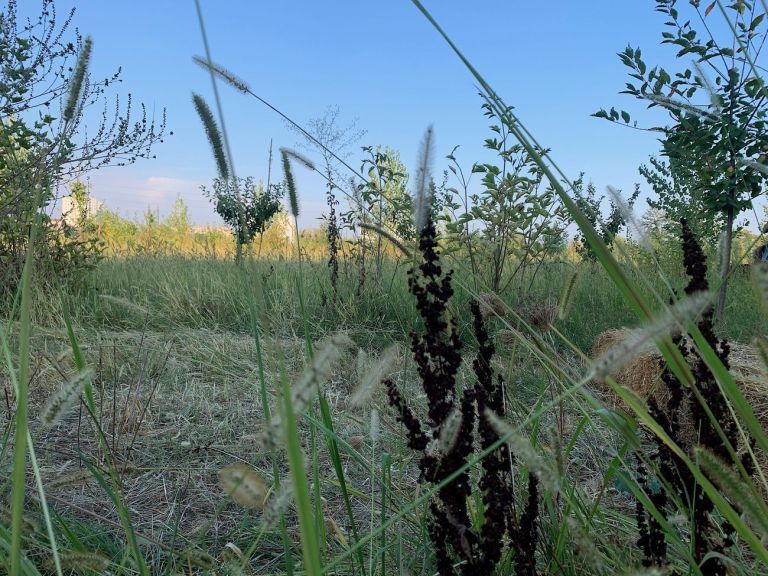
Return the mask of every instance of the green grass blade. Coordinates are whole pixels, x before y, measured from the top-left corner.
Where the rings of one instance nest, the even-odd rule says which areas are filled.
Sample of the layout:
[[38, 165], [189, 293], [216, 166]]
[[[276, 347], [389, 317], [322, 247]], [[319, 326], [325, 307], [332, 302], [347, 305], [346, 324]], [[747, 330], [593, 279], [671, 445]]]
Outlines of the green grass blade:
[[320, 576], [322, 567], [320, 556], [320, 543], [316, 529], [313, 514], [306, 473], [304, 468], [305, 464], [299, 436], [298, 426], [291, 401], [291, 391], [285, 371], [284, 362], [280, 357], [280, 376], [282, 389], [283, 425], [287, 447], [287, 453], [299, 520], [305, 573], [311, 576]]

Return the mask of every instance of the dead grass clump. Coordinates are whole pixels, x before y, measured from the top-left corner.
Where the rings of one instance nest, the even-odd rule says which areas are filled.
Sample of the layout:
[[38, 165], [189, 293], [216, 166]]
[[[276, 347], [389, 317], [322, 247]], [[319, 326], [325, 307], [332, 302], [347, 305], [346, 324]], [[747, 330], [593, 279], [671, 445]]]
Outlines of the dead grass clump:
[[[651, 342], [636, 354], [632, 361], [624, 364], [609, 374], [616, 382], [625, 387], [632, 390], [642, 398], [648, 399], [654, 391], [658, 390], [661, 395], [656, 398], [666, 400], [660, 379], [662, 367], [661, 356]], [[623, 342], [629, 331], [625, 329], [609, 329], [600, 334], [595, 341], [592, 352], [592, 358], [596, 359]], [[626, 406], [621, 399], [602, 378], [595, 381], [599, 392], [607, 404], [627, 410]]]
[[[736, 343], [730, 343], [730, 359], [731, 372], [761, 424], [768, 430], [768, 379], [761, 365], [759, 354], [752, 346]], [[669, 392], [660, 379], [662, 368], [662, 357], [652, 342], [645, 347], [629, 362], [611, 373], [611, 377], [619, 384], [633, 391], [647, 401], [652, 395], [660, 406], [666, 406]], [[609, 329], [599, 335], [593, 347], [592, 356], [595, 359], [622, 342], [630, 331], [626, 329]], [[615, 393], [610, 386], [602, 380], [595, 381], [598, 391], [607, 404], [627, 410], [624, 403]]]

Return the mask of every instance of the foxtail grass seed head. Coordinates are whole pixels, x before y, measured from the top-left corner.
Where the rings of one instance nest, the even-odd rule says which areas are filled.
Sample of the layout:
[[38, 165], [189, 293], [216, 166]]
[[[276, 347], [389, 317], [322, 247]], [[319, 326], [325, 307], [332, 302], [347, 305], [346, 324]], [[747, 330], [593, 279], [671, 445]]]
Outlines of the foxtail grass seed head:
[[240, 561], [244, 561], [244, 556], [242, 551], [237, 545], [232, 542], [227, 542], [224, 547], [221, 555], [225, 557], [229, 555], [232, 556]]
[[378, 410], [374, 408], [371, 412], [370, 421], [370, 438], [373, 443], [377, 442], [379, 436], [380, 430], [380, 418]]
[[373, 223], [359, 222], [358, 225], [362, 228], [373, 232], [387, 239], [405, 256], [410, 256], [413, 249], [409, 249], [403, 241], [394, 234], [387, 230]]
[[735, 504], [737, 509], [747, 516], [749, 522], [762, 539], [768, 537], [768, 506], [765, 501], [757, 495], [756, 491], [748, 486], [737, 476], [732, 467], [727, 465], [719, 458], [709, 450], [700, 446], [693, 450], [698, 463], [719, 488]]
[[701, 107], [697, 107], [688, 103], [658, 94], [647, 93], [645, 96], [649, 100], [668, 110], [676, 112], [682, 111], [687, 112], [697, 117], [706, 119], [710, 121], [717, 121], [721, 119], [721, 114], [717, 110], [710, 112]]
[[325, 519], [326, 532], [334, 537], [335, 541], [345, 550], [349, 550], [349, 543], [348, 538], [345, 532], [332, 517], [328, 516]]
[[60, 553], [62, 567], [69, 571], [77, 573], [88, 573], [103, 574], [107, 572], [111, 564], [111, 559], [104, 554], [99, 552], [65, 550]]
[[92, 377], [93, 373], [89, 368], [76, 375], [59, 389], [47, 402], [42, 412], [41, 421], [44, 426], [50, 426], [56, 423], [78, 398], [85, 383]]
[[248, 466], [241, 463], [237, 463], [228, 466], [220, 470], [218, 474], [219, 482], [220, 487], [236, 502], [246, 509], [263, 508], [266, 498], [268, 489], [266, 484], [260, 475]]
[[370, 366], [366, 365], [364, 369], [359, 371], [362, 376], [360, 384], [352, 394], [349, 402], [351, 406], [360, 407], [367, 405], [379, 384], [389, 377], [392, 373], [400, 364], [400, 347], [396, 344], [390, 346], [384, 350], [376, 361]]
[[754, 342], [754, 346], [757, 351], [759, 356], [763, 363], [763, 368], [767, 375], [768, 373], [768, 339], [763, 336], [758, 336]]
[[[291, 396], [290, 400], [296, 417], [300, 416], [305, 412], [314, 396], [317, 387], [324, 383], [330, 375], [333, 365], [339, 360], [343, 351], [352, 347], [354, 342], [345, 334], [341, 333], [333, 336], [324, 344], [317, 351], [311, 364], [299, 379], [291, 388]], [[264, 446], [275, 446], [283, 435], [282, 420], [279, 414], [275, 414], [272, 420], [271, 426], [263, 435]]]
[[752, 274], [755, 284], [758, 289], [763, 304], [768, 308], [768, 263], [764, 262], [760, 262], [752, 266]]
[[66, 473], [58, 474], [45, 484], [47, 490], [54, 490], [77, 486], [78, 487], [82, 486], [93, 480], [93, 475], [89, 469], [83, 468]]
[[92, 49], [92, 38], [86, 37], [79, 55], [74, 73], [70, 81], [70, 87], [66, 104], [63, 114], [63, 119], [67, 122], [71, 121], [76, 114], [86, 76], [90, 61]]
[[225, 154], [222, 135], [210, 108], [203, 98], [200, 94], [193, 93], [193, 103], [202, 123], [211, 147], [217, 167], [219, 175], [223, 180], [228, 180], [230, 173], [229, 165]]
[[267, 500], [263, 513], [263, 521], [266, 527], [270, 528], [274, 528], [286, 514], [293, 500], [293, 485], [289, 479], [285, 479], [280, 482], [280, 486], [279, 490], [270, 494]]
[[558, 309], [559, 307], [558, 318], [564, 321], [567, 317], [571, 307], [574, 298], [575, 288], [579, 275], [578, 268], [574, 268], [572, 272], [569, 275], [564, 286], [560, 299]]
[[416, 184], [413, 203], [414, 209], [414, 223], [417, 233], [420, 233], [427, 223], [430, 214], [431, 204], [431, 191], [430, 186], [431, 166], [433, 154], [433, 129], [430, 125], [426, 131], [421, 147], [418, 166], [416, 176]]
[[294, 218], [297, 218], [299, 214], [299, 206], [296, 187], [292, 171], [289, 155], [287, 149], [281, 148], [280, 150], [283, 168], [284, 177], [288, 191], [291, 213]]
[[632, 235], [641, 247], [645, 250], [652, 251], [652, 247], [649, 236], [645, 227], [642, 223], [638, 221], [631, 206], [627, 202], [616, 188], [609, 186], [607, 188], [610, 197], [624, 219], [628, 224]]
[[356, 371], [358, 378], [361, 382], [365, 376], [367, 370], [370, 362], [368, 353], [363, 350], [364, 349], [359, 349], [356, 358]]
[[537, 452], [528, 439], [516, 432], [511, 425], [491, 410], [486, 409], [485, 416], [499, 437], [506, 440], [512, 452], [518, 460], [525, 464], [530, 473], [535, 474], [541, 484], [554, 494], [560, 491], [560, 478], [555, 468]]
[[448, 454], [453, 449], [456, 444], [461, 427], [463, 417], [459, 407], [455, 406], [449, 414], [444, 423], [439, 436], [437, 445], [438, 459], [441, 455]]
[[586, 563], [590, 569], [589, 573], [598, 574], [606, 573], [602, 554], [598, 550], [595, 545], [594, 537], [589, 532], [575, 517], [569, 516], [566, 520], [574, 551], [576, 555]]
[[245, 94], [251, 91], [247, 83], [219, 64], [212, 62], [209, 63], [207, 59], [197, 55], [192, 57], [194, 62], [206, 70], [214, 72], [217, 76], [237, 90]]
[[120, 306], [133, 311], [141, 315], [145, 316], [149, 314], [149, 310], [146, 308], [127, 299], [106, 294], [99, 294], [98, 297], [102, 300], [118, 306]]
[[722, 112], [723, 104], [720, 96], [715, 89], [708, 76], [697, 61], [693, 60], [692, 63], [702, 84], [710, 98], [710, 103], [712, 107], [719, 116]]
[[299, 214], [299, 208], [297, 190], [292, 170], [291, 159], [297, 160], [306, 166], [309, 170], [315, 170], [314, 164], [305, 157], [292, 150], [285, 148], [280, 148], [281, 155], [285, 180], [288, 191], [291, 213], [294, 218], [297, 218]]
[[638, 355], [648, 350], [654, 342], [685, 326], [686, 322], [695, 320], [711, 303], [711, 295], [706, 292], [699, 292], [688, 296], [678, 301], [672, 306], [656, 317], [649, 325], [628, 331], [626, 337], [618, 344], [608, 350], [594, 361], [585, 379], [603, 378], [621, 368], [630, 362]]
[[[747, 158], [741, 157], [736, 157], [736, 163], [750, 168], [759, 172], [765, 175], [768, 175], [768, 165]], [[764, 234], [768, 232], [768, 224], [767, 222], [762, 231]]]

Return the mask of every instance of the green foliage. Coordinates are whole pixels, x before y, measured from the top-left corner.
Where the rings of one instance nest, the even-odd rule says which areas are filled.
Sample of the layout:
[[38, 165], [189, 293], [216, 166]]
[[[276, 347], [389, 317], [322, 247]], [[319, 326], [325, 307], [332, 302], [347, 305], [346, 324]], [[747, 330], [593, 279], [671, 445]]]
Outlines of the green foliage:
[[[58, 186], [89, 170], [116, 163], [122, 165], [150, 156], [151, 146], [161, 140], [165, 127], [164, 119], [158, 124], [148, 119], [144, 111], [136, 118], [129, 99], [127, 107], [115, 106], [113, 118], [105, 111], [98, 122], [90, 125], [87, 134], [83, 128], [84, 113], [91, 104], [108, 109], [105, 97], [110, 86], [119, 79], [119, 72], [100, 81], [89, 77], [88, 68], [93, 48], [90, 39], [83, 40], [77, 32], [70, 34], [71, 15], [59, 26], [53, 0], [43, 0], [39, 15], [27, 21], [18, 21], [16, 0], [10, 0], [0, 12], [0, 121], [0, 287], [0, 293], [6, 295], [13, 292], [18, 283], [25, 254], [31, 249], [44, 282], [65, 278], [78, 278], [98, 261], [99, 242], [59, 225], [48, 215], [55, 201]], [[39, 219], [40, 228], [35, 246], [29, 244], [30, 230], [34, 221]], [[87, 203], [78, 184], [72, 184], [81, 201]]]
[[[605, 198], [604, 196], [597, 197], [595, 185], [590, 182], [584, 191], [583, 172], [573, 184], [574, 199], [577, 205], [594, 228], [598, 231], [603, 242], [610, 248], [614, 243], [616, 236], [627, 226], [626, 216], [623, 212], [620, 205], [613, 199], [610, 200], [610, 208], [607, 215], [602, 215], [601, 206]], [[580, 231], [577, 237], [577, 251], [582, 258], [594, 261], [598, 258], [584, 236]], [[638, 184], [626, 203], [629, 208], [633, 206], [640, 192]]]
[[416, 233], [413, 221], [413, 200], [407, 189], [409, 177], [406, 167], [402, 162], [398, 151], [387, 146], [366, 146], [362, 148], [366, 155], [361, 164], [361, 172], [368, 176], [370, 182], [358, 185], [357, 192], [366, 211], [377, 225], [395, 234], [398, 238], [408, 241], [416, 241]]
[[[518, 276], [533, 280], [537, 270], [544, 259], [562, 250], [565, 238], [565, 230], [570, 222], [567, 212], [557, 198], [552, 188], [545, 186], [542, 172], [522, 146], [510, 143], [510, 133], [494, 109], [485, 102], [483, 109], [486, 117], [501, 122], [490, 127], [495, 136], [485, 140], [485, 147], [493, 152], [497, 158], [496, 163], [473, 164], [472, 173], [482, 174], [482, 191], [464, 199], [465, 212], [447, 225], [447, 231], [453, 239], [466, 246], [474, 261], [487, 263], [487, 283], [496, 293], [504, 289]], [[455, 197], [448, 207], [454, 212], [461, 207]], [[453, 154], [448, 158], [454, 160], [452, 171], [457, 174]], [[452, 189], [456, 197], [459, 190]]]
[[[720, 12], [730, 29], [724, 41], [718, 42], [706, 20], [717, 4], [711, 2], [703, 11], [698, 1], [689, 3], [702, 25], [703, 32], [696, 30], [689, 15], [678, 11], [676, 0], [656, 0], [657, 10], [667, 17], [661, 43], [674, 48], [678, 59], [693, 59], [693, 66], [670, 72], [659, 66], [650, 67], [644, 62], [640, 49], [629, 46], [617, 55], [628, 69], [631, 80], [622, 92], [647, 103], [649, 108], [660, 107], [666, 111], [669, 123], [649, 129], [661, 133], [662, 153], [668, 161], [640, 169], [660, 198], [650, 205], [670, 211], [673, 218], [683, 217], [692, 222], [694, 231], [704, 231], [703, 238], [711, 241], [722, 228], [725, 232], [724, 250], [728, 254], [738, 215], [752, 206], [752, 201], [762, 194], [768, 172], [759, 165], [765, 162], [768, 149], [768, 93], [758, 63], [766, 32], [763, 13], [758, 12], [758, 2], [742, 0], [720, 7]], [[618, 123], [637, 127], [629, 112], [600, 109], [595, 116]], [[721, 281], [717, 318], [722, 317], [731, 261], [725, 257], [720, 271]]]
[[203, 194], [214, 204], [216, 211], [232, 230], [237, 244], [241, 246], [248, 244], [258, 235], [262, 237], [271, 223], [274, 217], [281, 209], [280, 199], [284, 193], [280, 184], [271, 185], [269, 190], [264, 189], [263, 184], [256, 185], [252, 176], [247, 178], [227, 179], [218, 178], [214, 180], [213, 187], [209, 190], [202, 186]]

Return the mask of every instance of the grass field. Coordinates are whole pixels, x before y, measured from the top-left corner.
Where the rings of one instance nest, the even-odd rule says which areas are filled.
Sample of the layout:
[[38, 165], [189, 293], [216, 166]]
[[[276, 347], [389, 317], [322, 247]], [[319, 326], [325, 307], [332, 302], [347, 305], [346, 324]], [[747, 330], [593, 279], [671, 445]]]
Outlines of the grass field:
[[[670, 168], [658, 163], [648, 183], [665, 201], [664, 223], [637, 224], [628, 202], [612, 192], [610, 213], [604, 214], [593, 186], [570, 180], [418, 0], [413, 3], [477, 81], [494, 136], [484, 142], [498, 164], [472, 164], [482, 183], [471, 197], [461, 166], [449, 155], [456, 188], [431, 181], [433, 128], [426, 130], [410, 193], [398, 159], [368, 147], [362, 174], [211, 59], [200, 3], [195, 3], [207, 58], [194, 58], [212, 77], [265, 104], [320, 148], [326, 172], [294, 150], [279, 148], [282, 182], [261, 187], [236, 177], [217, 91], [216, 115], [200, 94], [192, 97], [220, 173], [210, 199], [229, 229], [194, 232], [180, 198], [165, 221], [148, 212], [142, 225], [106, 211], [90, 217], [87, 185], [72, 183], [72, 199], [80, 208], [74, 225], [54, 221], [42, 212], [55, 200], [55, 182], [80, 152], [86, 168], [145, 158], [164, 135], [165, 124], [115, 117], [80, 149], [73, 143], [86, 107], [95, 103], [113, 79], [92, 85], [87, 77], [92, 39], [65, 44], [45, 1], [40, 19], [19, 31], [13, 0], [3, 13], [0, 52], [14, 56], [0, 71], [9, 100], [0, 143], [0, 274], [11, 283], [0, 291], [0, 574], [20, 575], [368, 575], [741, 575], [768, 574], [768, 266], [754, 258], [765, 236], [739, 230], [740, 217], [764, 191], [768, 91], [749, 55], [764, 17], [748, 2], [705, 6], [701, 21], [718, 5], [740, 50], [699, 43], [670, 1], [656, 4], [672, 21], [664, 39], [705, 62], [731, 64], [712, 85], [702, 77], [647, 68], [638, 49], [619, 54], [643, 85], [628, 92], [667, 109], [680, 126], [663, 129]], [[312, 171], [327, 179], [328, 213], [323, 230], [298, 231], [300, 200], [293, 168]], [[34, 89], [60, 69], [50, 93], [64, 104], [59, 133], [48, 133], [56, 118], [44, 115], [28, 127], [22, 113], [42, 107]], [[337, 213], [335, 167], [351, 170], [349, 211]], [[669, 100], [681, 88], [710, 92], [710, 103], [699, 107]], [[629, 113], [612, 108], [593, 115], [629, 126]], [[283, 207], [281, 231], [264, 244], [265, 228]], [[46, 66], [26, 67], [34, 45]], [[346, 137], [320, 129], [330, 144]]]
[[[390, 344], [400, 348], [388, 369], [414, 403], [424, 409], [416, 368], [408, 353], [409, 333], [420, 324], [406, 284], [405, 266], [387, 265], [381, 286], [372, 279], [358, 297], [356, 273], [342, 274], [338, 302], [333, 306], [325, 263], [252, 262], [242, 268], [231, 262], [174, 258], [137, 258], [103, 261], [85, 285], [55, 294], [39, 294], [32, 312], [37, 328], [31, 345], [30, 422], [41, 476], [57, 532], [68, 552], [61, 557], [73, 567], [124, 565], [129, 555], [117, 505], [83, 462], [104, 466], [107, 452], [150, 573], [226, 572], [248, 557], [246, 573], [271, 574], [285, 570], [284, 534], [298, 566], [301, 554], [297, 513], [281, 494], [288, 481], [288, 462], [264, 448], [264, 393], [274, 414], [279, 411], [281, 372], [289, 382], [300, 382], [307, 352], [305, 328], [315, 349], [341, 330], [352, 339], [322, 383], [351, 505], [348, 510], [323, 437], [323, 424], [316, 406], [310, 409], [300, 427], [310, 484], [320, 495], [321, 558], [326, 565], [341, 557], [353, 542], [352, 518], [359, 535], [376, 534], [376, 541], [362, 547], [364, 564], [376, 563], [373, 573], [422, 573], [432, 554], [425, 535], [425, 502], [419, 503], [418, 466], [379, 384], [364, 404], [355, 406], [349, 399]], [[558, 299], [573, 267], [579, 271], [568, 316], [553, 323], [558, 333], [530, 329], [530, 347], [498, 337], [497, 369], [505, 376], [510, 422], [525, 422], [524, 430], [543, 452], [558, 458], [559, 487], [544, 500], [551, 509], [542, 518], [542, 546], [561, 547], [549, 562], [569, 561], [569, 574], [589, 571], [592, 562], [605, 573], [639, 563], [631, 544], [637, 538], [632, 495], [607, 473], [623, 440], [597, 417], [581, 394], [555, 406], [545, 407], [585, 366], [579, 353], [589, 355], [593, 339], [604, 330], [632, 324], [632, 315], [599, 265], [549, 264], [524, 298], [513, 290], [504, 295], [508, 313], [495, 329], [523, 328], [532, 302]], [[62, 319], [64, 301], [70, 312], [84, 363], [91, 368], [94, 400], [106, 448], [82, 407], [68, 410], [53, 426], [41, 426], [40, 414], [60, 385], [78, 372]], [[744, 275], [734, 278], [725, 333], [735, 341], [748, 343], [765, 325], [766, 316], [752, 282]], [[246, 462], [273, 490], [267, 510], [243, 509], [220, 488], [217, 475], [225, 466]], [[43, 561], [51, 552], [33, 504], [25, 537], [29, 556]], [[467, 360], [474, 356], [473, 337], [461, 311], [473, 294], [459, 287], [449, 309], [459, 320]], [[570, 522], [566, 535], [560, 522], [562, 498], [591, 512], [586, 518], [590, 539]], [[258, 349], [253, 336], [252, 306], [256, 301], [262, 330]], [[357, 571], [354, 554], [339, 562], [342, 572]], [[3, 455], [11, 449], [10, 428], [4, 430]], [[469, 287], [470, 279], [459, 271], [454, 284]], [[472, 379], [469, 362], [463, 363], [460, 380]], [[303, 282], [304, 313], [297, 297], [297, 282]], [[375, 531], [397, 513], [387, 530]]]

